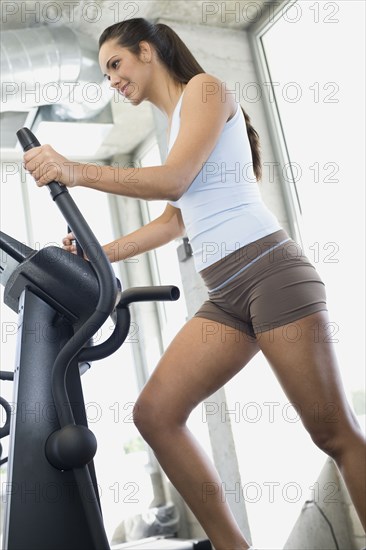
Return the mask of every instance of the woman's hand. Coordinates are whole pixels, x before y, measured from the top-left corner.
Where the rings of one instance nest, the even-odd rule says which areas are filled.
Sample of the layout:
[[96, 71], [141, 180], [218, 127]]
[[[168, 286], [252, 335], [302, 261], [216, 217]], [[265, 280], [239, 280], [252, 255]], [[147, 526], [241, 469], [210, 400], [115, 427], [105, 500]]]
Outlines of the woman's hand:
[[63, 249], [71, 253], [76, 254], [77, 254], [77, 251], [75, 242], [75, 238], [74, 234], [71, 232], [64, 237], [62, 241], [63, 243]]
[[[78, 251], [77, 251], [75, 235], [71, 232], [64, 237], [62, 241], [63, 245], [63, 250], [67, 251], [73, 254], [78, 255]], [[89, 260], [85, 253], [83, 251], [83, 256], [84, 260], [90, 261]]]
[[24, 154], [24, 167], [34, 178], [38, 186], [46, 185], [52, 181], [56, 181], [66, 186], [72, 187], [77, 185], [79, 170], [81, 167], [81, 163], [68, 161], [65, 157], [56, 152], [50, 145], [43, 145], [43, 146], [32, 148]]

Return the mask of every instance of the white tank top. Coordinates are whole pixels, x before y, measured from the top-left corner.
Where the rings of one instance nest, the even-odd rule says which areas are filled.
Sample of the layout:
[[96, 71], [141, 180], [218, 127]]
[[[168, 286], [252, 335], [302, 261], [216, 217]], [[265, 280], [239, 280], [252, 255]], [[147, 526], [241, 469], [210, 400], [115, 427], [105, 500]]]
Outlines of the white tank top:
[[[226, 123], [214, 149], [202, 169], [179, 200], [168, 202], [173, 206], [181, 209], [182, 216], [193, 252], [195, 267], [198, 272], [206, 268], [237, 249], [274, 232], [282, 228], [277, 219], [263, 203], [253, 171], [251, 150], [244, 115], [239, 104], [235, 115]], [[169, 153], [178, 135], [180, 123], [180, 114], [183, 92], [173, 113], [168, 148]]]

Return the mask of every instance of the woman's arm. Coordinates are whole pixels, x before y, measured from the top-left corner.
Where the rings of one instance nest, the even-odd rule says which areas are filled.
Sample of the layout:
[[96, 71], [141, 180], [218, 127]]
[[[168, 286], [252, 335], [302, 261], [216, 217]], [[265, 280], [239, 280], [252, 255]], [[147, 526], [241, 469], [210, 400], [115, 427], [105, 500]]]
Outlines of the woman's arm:
[[163, 166], [136, 168], [122, 168], [92, 164], [81, 164], [77, 162], [71, 162], [57, 153], [48, 145], [31, 149], [24, 156], [25, 166], [35, 178], [39, 187], [55, 180], [67, 186], [79, 185], [110, 193], [148, 200], [158, 199], [163, 200], [177, 200], [182, 196], [202, 169], [216, 144], [228, 118], [233, 111], [233, 99], [223, 87], [221, 82], [213, 76], [203, 73], [192, 78], [186, 86], [181, 108], [181, 120], [179, 132], [174, 144]]
[[[129, 234], [119, 238], [103, 246], [103, 248], [108, 258], [112, 263], [130, 258], [159, 247], [183, 235], [185, 231], [185, 229], [180, 209], [174, 207], [168, 203], [165, 210], [159, 217], [135, 231]], [[76, 252], [76, 247], [70, 243], [70, 234], [64, 240], [64, 248], [71, 252]]]

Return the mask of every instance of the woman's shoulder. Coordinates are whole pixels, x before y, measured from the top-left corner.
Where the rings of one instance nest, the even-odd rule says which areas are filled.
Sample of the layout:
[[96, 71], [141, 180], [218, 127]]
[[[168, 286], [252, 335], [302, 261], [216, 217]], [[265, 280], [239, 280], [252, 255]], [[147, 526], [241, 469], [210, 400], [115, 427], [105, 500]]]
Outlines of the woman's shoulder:
[[216, 112], [221, 110], [227, 113], [229, 117], [233, 116], [236, 112], [237, 106], [234, 93], [226, 88], [226, 83], [222, 81], [217, 77], [208, 73], [199, 73], [190, 79], [185, 88], [184, 93], [182, 106], [184, 109], [184, 104], [189, 104], [198, 107], [199, 103], [211, 104], [212, 110]]
[[206, 93], [211, 95], [215, 93], [221, 93], [221, 90], [225, 85], [219, 78], [211, 74], [207, 73], [199, 73], [191, 78], [188, 82], [186, 86], [186, 91], [196, 91], [198, 90]]

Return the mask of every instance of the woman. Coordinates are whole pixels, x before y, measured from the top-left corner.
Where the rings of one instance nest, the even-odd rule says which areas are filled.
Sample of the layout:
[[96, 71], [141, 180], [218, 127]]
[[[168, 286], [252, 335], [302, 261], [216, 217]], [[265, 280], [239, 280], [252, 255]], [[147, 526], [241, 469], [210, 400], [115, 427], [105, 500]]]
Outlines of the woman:
[[[55, 179], [68, 186], [82, 186], [144, 200], [165, 199], [168, 205], [161, 216], [133, 233], [103, 246], [111, 262], [125, 259], [131, 241], [137, 244], [138, 254], [151, 250], [187, 233], [192, 245], [195, 264], [208, 289], [209, 298], [172, 341], [138, 399], [135, 409], [134, 420], [140, 432], [153, 449], [163, 469], [189, 505], [217, 550], [245, 550], [250, 546], [240, 531], [227, 504], [218, 494], [202, 496], [203, 483], [221, 483], [216, 471], [186, 427], [186, 420], [193, 409], [241, 370], [260, 349], [272, 367], [288, 398], [297, 408], [305, 427], [318, 447], [334, 459], [343, 476], [361, 520], [365, 526], [365, 440], [344, 393], [334, 351], [326, 333], [328, 318], [324, 285], [316, 271], [261, 200], [256, 180], [261, 176], [258, 136], [246, 115], [218, 78], [205, 73], [184, 44], [170, 27], [138, 18], [111, 25], [100, 37], [100, 66], [114, 88], [136, 106], [147, 99], [166, 115], [169, 123], [169, 153], [163, 167], [121, 168], [71, 163], [47, 145], [31, 150], [24, 155], [25, 166], [41, 186]], [[294, 343], [285, 338], [286, 326], [295, 324], [301, 337]], [[214, 325], [209, 346], [201, 338], [208, 319]], [[64, 240], [64, 248], [75, 253], [70, 233]], [[230, 325], [232, 338], [221, 339], [221, 330]], [[328, 422], [330, 402], [335, 407], [333, 422]], [[314, 340], [314, 326], [319, 332]]]

